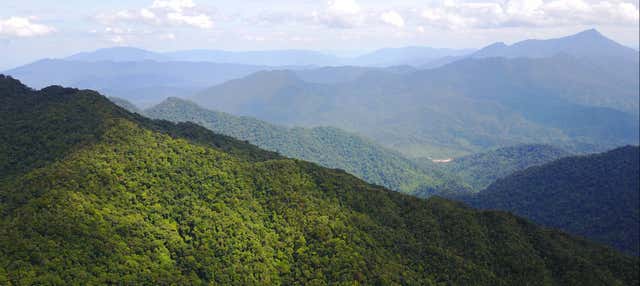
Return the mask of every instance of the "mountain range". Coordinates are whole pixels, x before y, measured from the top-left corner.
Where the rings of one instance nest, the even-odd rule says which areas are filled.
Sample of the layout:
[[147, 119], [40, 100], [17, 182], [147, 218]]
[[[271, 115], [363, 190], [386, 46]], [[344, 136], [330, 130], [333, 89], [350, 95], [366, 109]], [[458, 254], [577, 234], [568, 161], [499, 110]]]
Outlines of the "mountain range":
[[92, 62], [105, 61], [124, 62], [150, 60], [163, 62], [168, 61], [206, 62], [250, 65], [259, 65], [276, 67], [291, 66], [346, 66], [385, 67], [389, 66], [410, 65], [419, 66], [441, 58], [468, 55], [475, 51], [463, 49], [461, 50], [413, 46], [415, 47], [387, 48], [381, 49], [353, 57], [340, 57], [329, 53], [305, 50], [242, 51], [204, 50], [189, 50], [169, 52], [154, 52], [131, 47], [119, 47], [100, 49], [95, 51], [79, 53], [65, 58], [65, 60]]
[[56, 84], [97, 90], [113, 97], [124, 98], [139, 106], [148, 106], [156, 104], [166, 97], [175, 96], [187, 96], [196, 93], [204, 88], [259, 71], [268, 69], [268, 67], [243, 65], [195, 62], [162, 62], [152, 61], [143, 56], [144, 60], [120, 62], [108, 61], [77, 61], [53, 59], [41, 60], [6, 72], [11, 75], [22, 80], [31, 86], [41, 88]]
[[288, 159], [226, 136], [216, 134], [194, 124], [151, 120], [118, 107], [97, 92], [51, 86], [38, 91], [30, 89], [14, 79], [2, 76], [0, 80], [0, 171], [0, 281], [4, 284], [160, 284], [289, 285], [293, 284], [516, 285], [528, 280], [532, 285], [636, 285], [640, 280], [639, 258], [624, 255], [606, 247], [553, 230], [539, 227], [525, 220], [503, 212], [473, 210], [461, 204], [439, 198], [422, 200], [368, 184], [342, 171], [323, 168], [303, 161]]
[[561, 149], [547, 145], [518, 145], [458, 158], [446, 163], [436, 163], [429, 159], [409, 159], [398, 153], [380, 146], [368, 139], [333, 127], [302, 128], [298, 127], [290, 128], [275, 125], [250, 117], [240, 117], [221, 112], [204, 109], [192, 102], [176, 98], [169, 98], [162, 103], [142, 111], [124, 100], [111, 98], [114, 103], [132, 112], [136, 112], [152, 118], [167, 120], [174, 122], [190, 122], [198, 124], [218, 133], [245, 140], [262, 148], [280, 153], [289, 157], [314, 162], [326, 167], [342, 169], [371, 183], [381, 185], [394, 190], [422, 197], [426, 197], [436, 194], [460, 196], [469, 192], [476, 192], [482, 190], [498, 179], [529, 167], [543, 164], [572, 154]]
[[291, 128], [275, 125], [249, 117], [238, 117], [225, 113], [207, 110], [191, 102], [176, 98], [170, 98], [161, 103], [141, 112], [150, 118], [168, 120], [174, 122], [193, 122], [218, 133], [247, 141], [267, 150], [274, 151], [289, 157], [312, 162], [331, 168], [342, 169], [368, 182], [384, 186], [393, 190], [416, 195], [425, 196], [441, 192], [450, 192], [459, 193], [467, 191], [467, 187], [457, 183], [456, 179], [439, 170], [433, 163], [420, 166], [396, 152], [387, 149], [365, 138], [333, 127]]
[[638, 73], [627, 74], [623, 77], [611, 75], [596, 65], [567, 56], [561, 55], [552, 58], [538, 59], [514, 59], [494, 58], [461, 60], [439, 68], [401, 73], [378, 70], [367, 72], [352, 81], [324, 84], [303, 80], [293, 71], [261, 72], [210, 88], [189, 99], [204, 107], [290, 126], [307, 126], [330, 125], [367, 136], [379, 143], [411, 157], [453, 157], [495, 148], [526, 143], [552, 144], [573, 152], [598, 151], [626, 144], [638, 144]]
[[[447, 159], [519, 144], [550, 144], [575, 153], [602, 151], [626, 144], [638, 144], [640, 89], [637, 52], [616, 43], [592, 29], [578, 34], [558, 39], [524, 41], [510, 46], [493, 45], [466, 56], [470, 51], [455, 51], [416, 47], [383, 50], [373, 53], [373, 58], [392, 59], [401, 54], [410, 57], [440, 57], [435, 66], [414, 59], [406, 61], [414, 66], [377, 67], [345, 66], [336, 67], [288, 66], [273, 67], [261, 65], [259, 58], [278, 60], [274, 51], [243, 53], [220, 53], [215, 57], [224, 57], [230, 61], [244, 63], [237, 59], [257, 57], [252, 64], [194, 62], [196, 55], [217, 55], [206, 51], [193, 52], [193, 58], [171, 58], [169, 54], [126, 48], [109, 49], [75, 55], [66, 59], [41, 61], [6, 72], [36, 88], [57, 84], [94, 89], [110, 96], [123, 98], [145, 108], [156, 104], [168, 97], [187, 98], [205, 108], [243, 116], [249, 116], [278, 125], [307, 127], [326, 126], [337, 127], [372, 139], [379, 144], [413, 158]], [[295, 58], [305, 53], [291, 50], [290, 61], [279, 64], [293, 63]]]

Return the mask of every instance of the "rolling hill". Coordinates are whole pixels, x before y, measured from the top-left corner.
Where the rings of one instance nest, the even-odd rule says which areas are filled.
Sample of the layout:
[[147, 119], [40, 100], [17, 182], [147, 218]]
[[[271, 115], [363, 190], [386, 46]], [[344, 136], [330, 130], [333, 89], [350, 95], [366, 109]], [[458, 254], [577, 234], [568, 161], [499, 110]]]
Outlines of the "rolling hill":
[[30, 285], [99, 284], [263, 285], [384, 284], [424, 285], [512, 285], [527, 281], [532, 285], [633, 285], [639, 282], [639, 260], [599, 245], [552, 230], [545, 229], [503, 212], [480, 212], [441, 198], [422, 200], [373, 186], [343, 172], [296, 160], [286, 159], [225, 136], [216, 135], [196, 125], [177, 125], [167, 122], [150, 120], [122, 109], [95, 92], [57, 87], [34, 91], [9, 78], [1, 77], [0, 82], [0, 156], [5, 159], [0, 174], [0, 282], [4, 284]]
[[640, 157], [639, 148], [628, 146], [600, 154], [564, 158], [544, 165], [529, 168], [498, 180], [485, 190], [474, 196], [466, 197], [465, 201], [478, 208], [504, 210], [530, 219], [538, 223], [607, 244], [620, 250], [638, 256], [640, 252]]
[[245, 140], [262, 148], [280, 153], [286, 156], [316, 163], [326, 167], [342, 169], [368, 182], [406, 193], [426, 196], [443, 191], [459, 193], [466, 192], [466, 187], [458, 184], [444, 172], [438, 170], [432, 165], [418, 166], [398, 153], [382, 147], [360, 136], [330, 127], [300, 128], [289, 128], [272, 124], [248, 117], [238, 117], [225, 113], [207, 110], [191, 102], [176, 98], [169, 98], [160, 104], [146, 110], [143, 113], [151, 118], [168, 120], [175, 122], [193, 122], [218, 133]]

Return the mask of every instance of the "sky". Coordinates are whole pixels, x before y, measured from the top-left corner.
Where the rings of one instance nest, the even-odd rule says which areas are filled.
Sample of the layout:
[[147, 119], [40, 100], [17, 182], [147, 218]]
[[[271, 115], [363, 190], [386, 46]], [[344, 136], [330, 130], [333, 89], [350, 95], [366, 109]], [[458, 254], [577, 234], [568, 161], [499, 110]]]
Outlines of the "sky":
[[256, 50], [287, 49], [308, 49], [348, 55], [386, 47], [421, 46], [448, 48], [479, 48], [495, 42], [511, 43], [530, 38], [544, 39], [564, 36], [592, 28], [625, 45], [635, 48], [639, 45], [639, 23], [638, 0], [451, 0], [440, 1], [420, 0], [214, 0], [118, 0], [102, 1], [80, 0], [2, 0], [0, 6], [0, 71], [43, 58], [59, 58], [79, 52], [114, 46], [131, 46], [157, 51], [167, 51], [191, 49]]

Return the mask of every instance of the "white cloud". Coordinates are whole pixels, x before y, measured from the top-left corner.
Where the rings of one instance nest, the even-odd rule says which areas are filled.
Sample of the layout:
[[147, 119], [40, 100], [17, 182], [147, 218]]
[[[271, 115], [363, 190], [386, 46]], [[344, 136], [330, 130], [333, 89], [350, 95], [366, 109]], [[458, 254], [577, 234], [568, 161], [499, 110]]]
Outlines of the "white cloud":
[[399, 28], [403, 28], [405, 25], [405, 21], [403, 17], [395, 11], [388, 11], [381, 14], [380, 18], [383, 22], [388, 24]]
[[8, 36], [23, 37], [31, 37], [44, 35], [52, 33], [56, 30], [52, 27], [48, 26], [31, 22], [31, 18], [19, 17], [11, 17], [7, 19], [0, 19], [0, 35]]
[[110, 25], [123, 22], [143, 23], [153, 25], [187, 26], [202, 29], [210, 29], [215, 25], [210, 15], [200, 12], [201, 9], [191, 0], [156, 0], [148, 7], [140, 9], [118, 11], [114, 13], [105, 13], [97, 15], [96, 19], [102, 23]]
[[423, 9], [421, 16], [427, 25], [454, 30], [473, 28], [489, 28], [523, 26], [527, 27], [538, 26], [538, 27], [576, 25], [594, 25], [598, 24], [613, 25], [638, 25], [638, 7], [631, 3], [619, 0], [608, 0], [596, 2], [590, 2], [583, 0], [509, 0], [502, 2], [487, 1], [483, 2], [471, 2], [448, 0], [436, 4]]
[[323, 23], [332, 28], [352, 28], [361, 25], [364, 20], [364, 16], [361, 6], [354, 0], [331, 0], [327, 2], [327, 10], [323, 13], [314, 12], [313, 16], [318, 21]]
[[195, 27], [203, 29], [209, 29], [213, 27], [213, 22], [208, 15], [201, 14], [189, 16], [182, 14], [178, 12], [167, 13], [167, 19], [172, 23], [179, 25], [186, 25]]
[[157, 19], [157, 18], [156, 14], [151, 11], [147, 9], [144, 8], [140, 10], [140, 13], [139, 13], [142, 18], [148, 20], [153, 20]]

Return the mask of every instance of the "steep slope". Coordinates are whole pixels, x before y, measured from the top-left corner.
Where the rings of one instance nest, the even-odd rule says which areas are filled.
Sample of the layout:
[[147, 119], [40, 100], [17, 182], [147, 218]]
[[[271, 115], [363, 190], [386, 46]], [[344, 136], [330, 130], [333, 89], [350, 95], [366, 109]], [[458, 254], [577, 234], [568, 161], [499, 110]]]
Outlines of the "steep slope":
[[[142, 119], [117, 107], [94, 92], [56, 88], [36, 92], [3, 78], [0, 85], [3, 114], [19, 111], [25, 115], [0, 121], [2, 128], [19, 122], [32, 132], [26, 134], [4, 129], [0, 146], [13, 158], [14, 137], [37, 137], [62, 122], [84, 129], [57, 129], [59, 138], [72, 135], [84, 144], [69, 143], [66, 154], [44, 165], [0, 179], [0, 281], [4, 284], [111, 284], [252, 285], [393, 284], [416, 285], [513, 285], [529, 280], [534, 285], [633, 285], [638, 283], [638, 259], [622, 255], [603, 247], [550, 230], [542, 229], [524, 220], [499, 212], [478, 212], [444, 199], [421, 200], [372, 186], [340, 171], [325, 169], [309, 163], [286, 159], [249, 161], [203, 144], [195, 144], [153, 130], [155, 122]], [[101, 124], [99, 129], [88, 126], [90, 117]], [[40, 145], [34, 143], [30, 147], [37, 151]], [[179, 127], [165, 122], [166, 128]]]
[[[498, 179], [503, 178], [515, 172], [534, 166], [545, 164], [560, 158], [569, 156], [571, 154], [559, 148], [547, 145], [520, 145], [516, 146], [502, 148], [483, 153], [475, 154], [455, 159], [448, 163], [436, 164], [446, 172], [455, 175], [469, 185], [476, 191], [482, 190]], [[424, 163], [424, 159], [420, 159], [419, 163]], [[425, 164], [432, 165], [430, 160]]]
[[638, 147], [623, 147], [606, 153], [584, 156], [564, 158], [554, 162], [524, 170], [499, 180], [477, 195], [463, 199], [478, 208], [510, 211], [544, 225], [557, 228], [610, 245], [620, 250], [636, 255], [640, 254], [640, 172], [639, 161], [640, 155]]
[[443, 191], [448, 191], [457, 193], [466, 191], [466, 187], [459, 185], [444, 173], [431, 166], [420, 168], [414, 163], [393, 151], [384, 148], [359, 136], [332, 127], [300, 128], [286, 128], [248, 117], [238, 117], [225, 113], [204, 109], [191, 102], [175, 98], [169, 98], [162, 103], [146, 110], [144, 114], [152, 118], [161, 119], [177, 122], [193, 122], [203, 126], [217, 133], [223, 134], [249, 142], [265, 149], [278, 152], [286, 156], [316, 163], [326, 167], [342, 169], [368, 182], [384, 186], [394, 190], [412, 194], [419, 193], [424, 196]]

